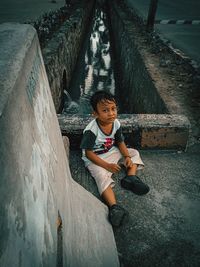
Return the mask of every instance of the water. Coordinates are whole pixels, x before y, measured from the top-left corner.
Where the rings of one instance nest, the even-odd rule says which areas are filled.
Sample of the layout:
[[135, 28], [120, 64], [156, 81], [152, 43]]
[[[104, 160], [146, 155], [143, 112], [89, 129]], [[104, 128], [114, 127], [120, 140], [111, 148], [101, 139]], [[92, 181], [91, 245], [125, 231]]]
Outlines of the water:
[[66, 91], [65, 89], [65, 101], [64, 106], [63, 113], [75, 113], [84, 114], [91, 113], [91, 108], [89, 102], [90, 97], [95, 91], [100, 90], [105, 90], [115, 94], [115, 84], [113, 71], [111, 57], [111, 51], [107, 21], [106, 15], [102, 8], [98, 7], [95, 12], [95, 14], [92, 25], [92, 28], [89, 33], [83, 46], [79, 56], [77, 65], [74, 72], [70, 86], [70, 88]]

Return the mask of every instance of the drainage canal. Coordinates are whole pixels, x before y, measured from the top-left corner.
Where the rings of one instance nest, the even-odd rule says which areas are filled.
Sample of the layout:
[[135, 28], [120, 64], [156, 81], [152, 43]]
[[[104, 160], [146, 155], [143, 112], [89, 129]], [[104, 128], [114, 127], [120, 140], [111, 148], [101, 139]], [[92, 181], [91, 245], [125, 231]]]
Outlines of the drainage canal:
[[112, 55], [109, 32], [108, 29], [108, 23], [106, 13], [103, 7], [98, 6], [95, 11], [94, 17], [92, 23], [91, 28], [83, 44], [70, 84], [70, 88], [64, 91], [64, 98], [65, 96], [63, 114], [75, 113], [84, 114], [91, 113], [91, 109], [89, 103], [90, 96], [97, 90], [105, 90], [115, 94], [115, 84], [112, 60]]
[[91, 110], [89, 102], [90, 97], [95, 91], [103, 89], [115, 94], [118, 101], [119, 109], [119, 113], [152, 113], [156, 114], [163, 113], [168, 113], [165, 105], [154, 85], [150, 77], [138, 50], [136, 45], [130, 40], [134, 39], [129, 38], [129, 33], [126, 32], [122, 22], [119, 23], [120, 18], [116, 19], [108, 5], [100, 6], [97, 4], [91, 26], [88, 32], [79, 55], [75, 69], [72, 76], [69, 88], [64, 88], [64, 103], [63, 114], [90, 114]]

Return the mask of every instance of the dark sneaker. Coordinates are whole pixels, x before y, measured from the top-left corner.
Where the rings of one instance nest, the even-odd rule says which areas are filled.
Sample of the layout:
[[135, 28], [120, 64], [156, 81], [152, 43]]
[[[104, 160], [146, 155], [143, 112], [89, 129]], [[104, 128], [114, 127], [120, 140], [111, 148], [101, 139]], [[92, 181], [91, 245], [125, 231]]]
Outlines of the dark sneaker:
[[122, 207], [116, 204], [115, 204], [109, 208], [109, 220], [112, 226], [117, 227], [121, 226], [128, 218], [129, 214], [128, 211], [127, 211]]
[[126, 189], [129, 190], [130, 190], [134, 193], [138, 195], [143, 195], [148, 193], [150, 189], [149, 190], [149, 186], [142, 182], [140, 178], [138, 176], [134, 175], [124, 177], [121, 181], [121, 186]]

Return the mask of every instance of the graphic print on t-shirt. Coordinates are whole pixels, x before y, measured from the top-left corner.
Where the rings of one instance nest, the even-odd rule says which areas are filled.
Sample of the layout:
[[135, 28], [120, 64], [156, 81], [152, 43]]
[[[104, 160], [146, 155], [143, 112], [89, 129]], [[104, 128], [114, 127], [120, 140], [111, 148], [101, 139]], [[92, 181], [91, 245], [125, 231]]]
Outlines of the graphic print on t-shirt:
[[112, 147], [114, 143], [114, 139], [112, 138], [105, 138], [105, 142], [103, 143], [101, 147], [102, 149], [98, 151], [95, 151], [96, 154], [102, 154], [108, 152]]

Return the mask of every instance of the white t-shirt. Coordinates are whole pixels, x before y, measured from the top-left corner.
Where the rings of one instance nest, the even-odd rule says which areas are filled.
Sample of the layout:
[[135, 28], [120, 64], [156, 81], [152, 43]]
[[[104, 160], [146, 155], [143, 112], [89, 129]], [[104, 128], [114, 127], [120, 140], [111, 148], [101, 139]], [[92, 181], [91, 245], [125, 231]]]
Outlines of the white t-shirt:
[[81, 144], [82, 152], [82, 158], [84, 161], [86, 166], [91, 162], [85, 155], [85, 151], [86, 149], [91, 150], [99, 156], [99, 157], [104, 158], [108, 156], [109, 154], [114, 152], [118, 143], [119, 143], [125, 140], [124, 139], [122, 132], [121, 126], [119, 120], [115, 119], [112, 129], [111, 134], [108, 135], [102, 131], [102, 130], [98, 124], [98, 120], [94, 119], [87, 125], [83, 132], [83, 136]]

